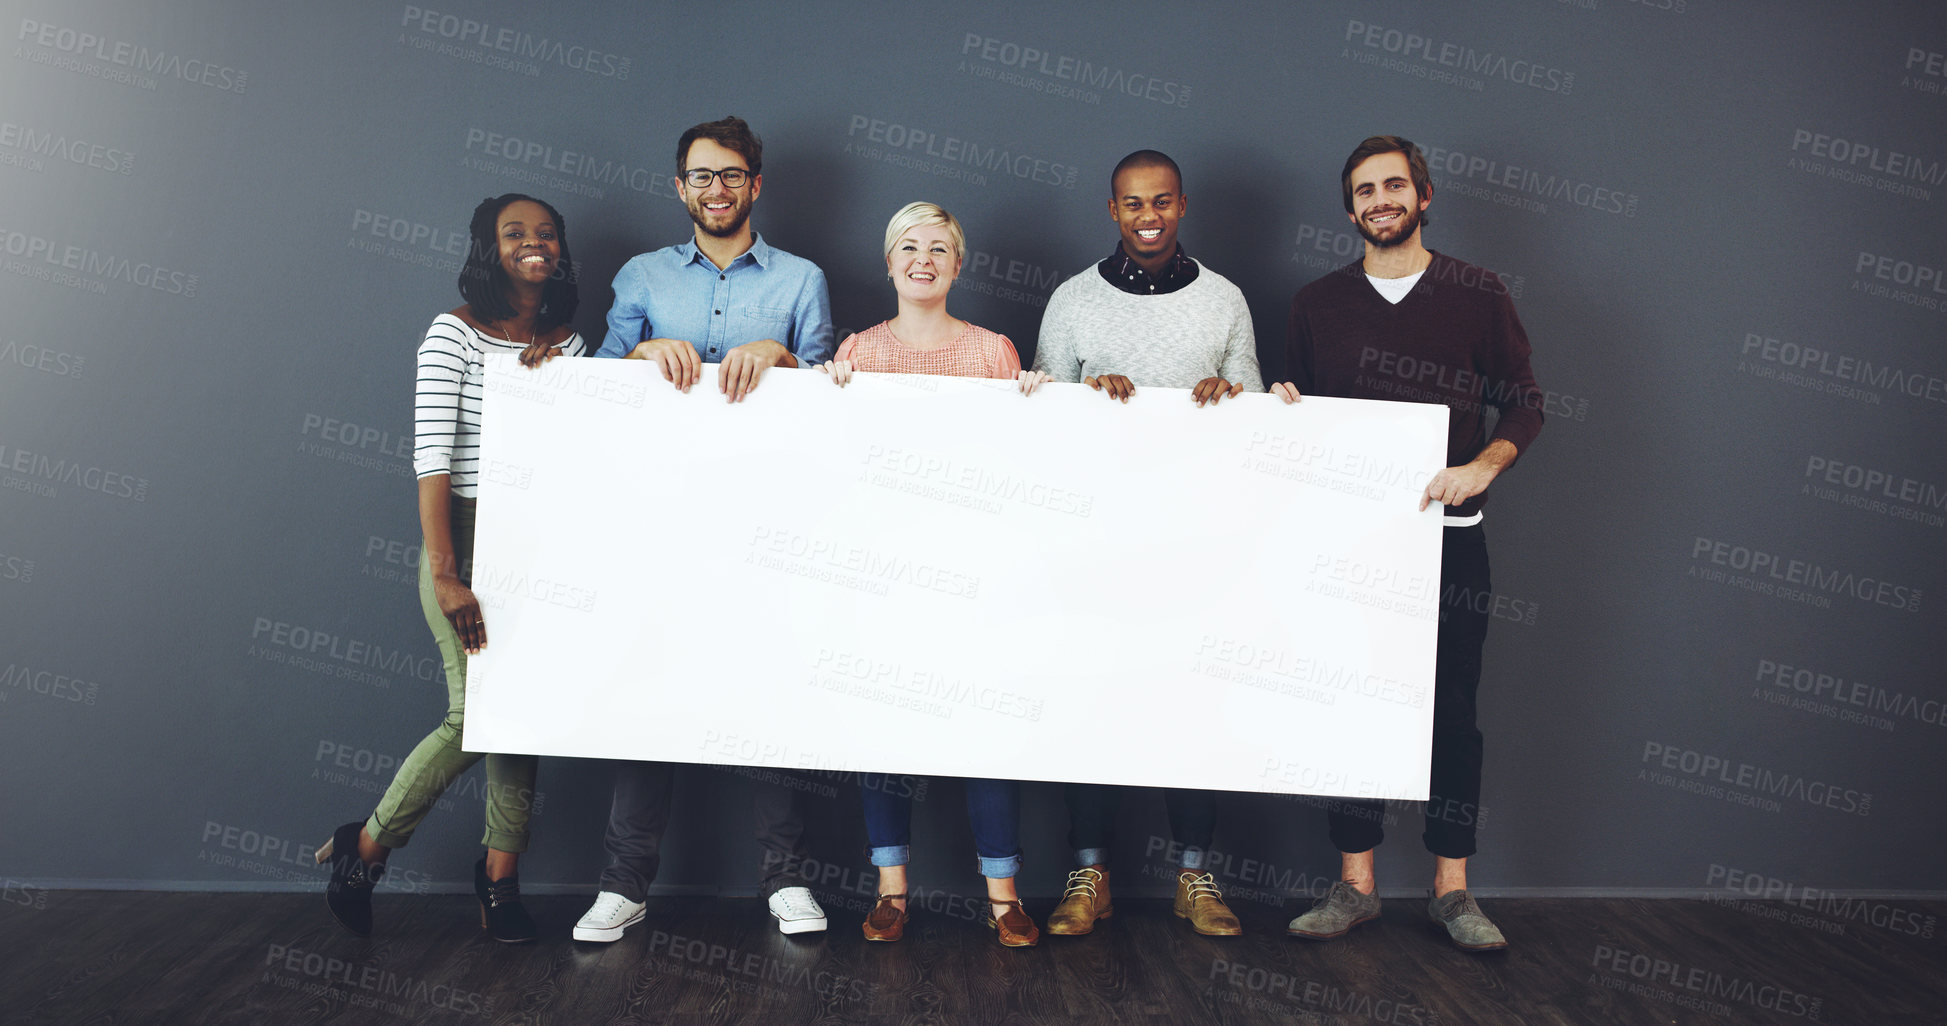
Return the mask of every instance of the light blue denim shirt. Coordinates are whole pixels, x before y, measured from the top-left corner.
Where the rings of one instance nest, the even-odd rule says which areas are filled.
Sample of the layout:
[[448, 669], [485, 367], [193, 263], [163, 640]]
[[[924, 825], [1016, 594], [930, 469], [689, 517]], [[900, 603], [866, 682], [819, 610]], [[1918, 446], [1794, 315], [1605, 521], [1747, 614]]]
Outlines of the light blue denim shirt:
[[614, 278], [615, 302], [608, 315], [608, 332], [596, 356], [621, 358], [646, 338], [673, 338], [690, 342], [705, 363], [719, 363], [731, 348], [767, 338], [780, 342], [806, 367], [829, 360], [835, 348], [827, 283], [823, 272], [812, 262], [769, 246], [760, 236], [754, 236], [753, 246], [720, 272], [693, 240], [631, 258]]

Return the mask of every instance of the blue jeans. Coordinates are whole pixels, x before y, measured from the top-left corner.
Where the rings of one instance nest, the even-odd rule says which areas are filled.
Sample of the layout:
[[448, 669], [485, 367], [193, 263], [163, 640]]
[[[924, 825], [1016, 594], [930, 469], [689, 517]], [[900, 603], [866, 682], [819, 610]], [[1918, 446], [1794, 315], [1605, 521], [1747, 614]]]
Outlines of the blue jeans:
[[[980, 875], [991, 878], [1011, 878], [1018, 873], [1022, 860], [1019, 837], [1020, 786], [1018, 781], [969, 778], [964, 781], [968, 816], [975, 842]], [[895, 775], [860, 773], [863, 813], [870, 849], [870, 862], [874, 867], [904, 866], [910, 862], [911, 787], [905, 786], [915, 778]]]

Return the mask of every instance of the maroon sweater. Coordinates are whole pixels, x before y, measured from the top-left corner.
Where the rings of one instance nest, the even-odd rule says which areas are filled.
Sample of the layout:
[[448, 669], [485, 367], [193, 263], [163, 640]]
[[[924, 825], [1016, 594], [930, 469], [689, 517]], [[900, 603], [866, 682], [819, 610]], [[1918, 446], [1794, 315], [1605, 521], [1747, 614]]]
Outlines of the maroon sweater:
[[[1491, 272], [1434, 252], [1429, 267], [1403, 300], [1390, 305], [1367, 280], [1360, 260], [1323, 276], [1299, 290], [1292, 302], [1289, 326], [1290, 361], [1300, 393], [1349, 398], [1442, 403], [1450, 408], [1447, 465], [1456, 467], [1472, 461], [1492, 439], [1506, 439], [1524, 454], [1541, 430], [1543, 397], [1530, 368], [1530, 345], [1502, 281]], [[1458, 507], [1447, 507], [1448, 515], [1469, 516], [1486, 504], [1486, 491]], [[1498, 420], [1490, 437], [1485, 412], [1498, 410]]]

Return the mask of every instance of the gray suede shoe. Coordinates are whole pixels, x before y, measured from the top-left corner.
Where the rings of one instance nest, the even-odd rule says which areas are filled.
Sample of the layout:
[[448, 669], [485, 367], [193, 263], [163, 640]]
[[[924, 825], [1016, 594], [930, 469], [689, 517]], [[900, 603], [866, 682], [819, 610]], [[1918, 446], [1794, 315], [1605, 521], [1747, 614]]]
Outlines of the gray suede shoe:
[[1486, 951], [1504, 949], [1509, 945], [1500, 930], [1484, 915], [1475, 901], [1465, 890], [1456, 890], [1430, 899], [1429, 914], [1436, 923], [1444, 927], [1457, 947], [1470, 951]]
[[1332, 939], [1342, 936], [1354, 927], [1379, 917], [1380, 901], [1376, 895], [1363, 894], [1344, 881], [1337, 881], [1323, 898], [1316, 901], [1312, 909], [1291, 920], [1287, 932], [1292, 936], [1316, 940]]

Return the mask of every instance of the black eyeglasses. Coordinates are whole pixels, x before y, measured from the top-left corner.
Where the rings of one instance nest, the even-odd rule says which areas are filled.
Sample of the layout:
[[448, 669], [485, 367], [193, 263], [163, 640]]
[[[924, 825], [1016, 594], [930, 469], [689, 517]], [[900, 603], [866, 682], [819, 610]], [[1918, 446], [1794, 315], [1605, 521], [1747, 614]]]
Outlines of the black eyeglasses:
[[716, 170], [700, 168], [690, 168], [683, 172], [683, 179], [689, 187], [696, 189], [706, 189], [710, 187], [713, 180], [720, 177], [724, 186], [731, 189], [742, 188], [750, 178], [750, 172], [742, 168], [728, 168]]

